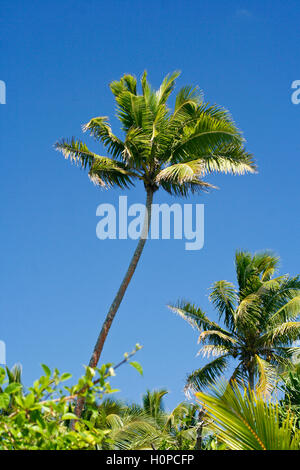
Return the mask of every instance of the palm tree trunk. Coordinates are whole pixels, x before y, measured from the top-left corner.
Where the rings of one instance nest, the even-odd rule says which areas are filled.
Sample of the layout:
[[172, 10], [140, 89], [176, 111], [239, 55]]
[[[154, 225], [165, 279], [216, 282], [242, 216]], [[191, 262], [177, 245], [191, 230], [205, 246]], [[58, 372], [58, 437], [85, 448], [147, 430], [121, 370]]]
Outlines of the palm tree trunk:
[[253, 368], [251, 365], [249, 369], [248, 368], [249, 380], [249, 387], [251, 391], [254, 391], [254, 373]]
[[205, 411], [202, 407], [198, 414], [198, 420], [196, 436], [196, 441], [195, 445], [194, 450], [202, 450], [202, 446], [203, 436], [202, 437], [204, 424]]
[[[154, 190], [147, 187], [146, 211], [141, 234], [139, 241], [130, 263], [128, 269], [117, 293], [113, 301], [106, 317], [94, 348], [93, 353], [89, 362], [89, 367], [94, 368], [97, 366], [106, 339], [113, 321], [124, 296], [142, 253], [149, 232], [151, 220], [151, 210]], [[75, 412], [76, 416], [80, 417], [84, 406], [85, 401], [84, 397], [79, 397], [77, 401]]]

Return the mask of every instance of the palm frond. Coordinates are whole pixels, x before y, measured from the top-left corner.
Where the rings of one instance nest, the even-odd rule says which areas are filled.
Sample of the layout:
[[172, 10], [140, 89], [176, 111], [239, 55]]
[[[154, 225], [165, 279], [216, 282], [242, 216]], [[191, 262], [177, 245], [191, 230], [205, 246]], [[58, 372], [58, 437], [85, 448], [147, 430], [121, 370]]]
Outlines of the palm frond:
[[187, 377], [187, 382], [185, 388], [185, 393], [189, 394], [192, 392], [200, 391], [209, 386], [215, 383], [216, 381], [225, 370], [228, 365], [228, 355], [224, 355], [217, 358], [207, 364], [203, 367], [195, 371]]
[[107, 117], [97, 117], [92, 119], [86, 124], [82, 128], [84, 132], [88, 132], [97, 140], [101, 141], [111, 155], [115, 158], [121, 157], [125, 150], [125, 146], [123, 142], [113, 134], [110, 126]]
[[[292, 302], [291, 307], [288, 305], [290, 301], [299, 296], [300, 290], [300, 280], [299, 276], [293, 277], [289, 277], [287, 274], [264, 282], [261, 288], [261, 292], [259, 292], [263, 299], [265, 311], [268, 312], [268, 322], [279, 322], [290, 320], [297, 318], [297, 301], [296, 303]], [[300, 312], [299, 308], [298, 312]]]
[[249, 328], [257, 326], [258, 324], [261, 313], [261, 299], [256, 293], [252, 293], [242, 299], [240, 302], [235, 312], [235, 323], [240, 326], [243, 325]]
[[283, 343], [292, 343], [300, 338], [300, 321], [291, 321], [289, 322], [285, 322], [267, 332], [263, 337], [267, 340], [271, 340], [275, 344], [280, 345]]
[[215, 189], [215, 186], [203, 181], [200, 179], [196, 178], [192, 181], [183, 181], [179, 182], [174, 179], [173, 180], [160, 178], [159, 186], [172, 196], [186, 197], [191, 194], [196, 194], [200, 192], [207, 192], [211, 189]]
[[219, 332], [229, 337], [232, 337], [232, 334], [219, 326], [217, 323], [210, 320], [209, 319], [202, 310], [189, 302], [182, 300], [173, 305], [168, 305], [168, 308], [173, 312], [178, 315], [190, 324], [194, 328], [200, 331], [209, 330], [214, 330]]
[[272, 315], [269, 319], [269, 323], [272, 324], [272, 322], [279, 324], [288, 320], [295, 320], [299, 317], [300, 313], [300, 295], [296, 295], [287, 302]]
[[241, 392], [237, 384], [230, 387], [219, 385], [218, 388], [214, 388], [211, 393], [197, 393], [197, 397], [201, 405], [205, 406], [208, 416], [212, 418], [213, 422], [212, 426], [220, 439], [225, 442], [228, 448], [234, 450], [299, 450], [300, 440], [300, 431], [294, 432], [294, 421], [289, 417], [283, 421], [280, 416], [278, 404], [270, 402], [265, 402], [261, 396], [256, 397], [254, 393], [248, 390]]
[[214, 172], [237, 175], [243, 175], [247, 173], [257, 173], [257, 166], [253, 158], [253, 155], [246, 151], [244, 147], [239, 143], [225, 145], [223, 144], [202, 155], [203, 168], [204, 174], [210, 174]]
[[222, 346], [231, 350], [231, 353], [234, 354], [234, 348], [237, 343], [237, 339], [236, 339], [231, 335], [218, 330], [209, 330], [205, 331], [202, 331], [198, 339], [198, 343], [205, 343], [205, 341], [209, 341], [216, 346]]
[[178, 77], [180, 75], [180, 71], [176, 71], [171, 74], [168, 74], [164, 79], [159, 89], [156, 94], [157, 95], [158, 105], [159, 106], [166, 103], [170, 95], [173, 90], [175, 85], [175, 81]]
[[259, 380], [256, 386], [256, 393], [261, 395], [265, 398], [272, 393], [273, 389], [274, 390], [277, 377], [277, 373], [274, 366], [257, 355], [255, 355], [255, 359], [257, 367], [257, 371]]
[[234, 319], [235, 305], [238, 299], [236, 291], [233, 284], [224, 280], [218, 281], [213, 284], [209, 298], [212, 303], [219, 313], [219, 318], [224, 318], [224, 322], [227, 327], [232, 328], [234, 325]]
[[196, 123], [189, 127], [186, 126], [183, 130], [183, 134], [178, 142], [173, 144], [172, 155], [171, 159], [172, 163], [180, 163], [181, 160], [190, 157], [190, 159], [201, 158], [205, 154], [210, 153], [211, 148], [218, 147], [225, 145], [240, 145], [242, 140], [240, 133], [232, 122], [224, 120], [220, 120], [216, 117], [208, 113], [206, 109], [204, 109], [199, 116]]
[[209, 358], [210, 356], [217, 357], [222, 356], [231, 352], [229, 348], [223, 345], [207, 344], [203, 346], [202, 346], [200, 350], [198, 351], [197, 356], [200, 355], [204, 358], [206, 357]]
[[127, 169], [125, 164], [109, 158], [107, 157], [100, 156], [90, 151], [84, 143], [71, 139], [70, 141], [64, 140], [57, 142], [55, 146], [56, 150], [62, 152], [65, 158], [70, 160], [85, 169], [89, 168], [89, 176], [92, 181], [99, 186], [106, 187], [116, 186], [123, 188], [133, 185], [133, 178], [139, 177], [137, 175]]
[[201, 159], [200, 160], [188, 161], [181, 163], [171, 165], [165, 168], [158, 173], [156, 180], [159, 183], [162, 179], [166, 181], [175, 181], [179, 183], [194, 181], [198, 177], [203, 177], [203, 168]]

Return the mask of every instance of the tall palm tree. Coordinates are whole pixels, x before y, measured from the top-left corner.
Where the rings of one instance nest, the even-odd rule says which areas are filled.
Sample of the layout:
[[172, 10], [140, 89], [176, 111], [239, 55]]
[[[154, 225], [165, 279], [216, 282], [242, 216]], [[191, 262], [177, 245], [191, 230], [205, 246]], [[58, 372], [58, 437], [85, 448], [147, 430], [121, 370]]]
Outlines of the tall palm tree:
[[114, 81], [109, 85], [116, 101], [117, 113], [124, 136], [123, 140], [112, 133], [107, 117], [95, 117], [82, 128], [102, 144], [111, 157], [101, 156], [89, 150], [86, 144], [73, 138], [69, 140], [63, 139], [55, 144], [56, 149], [62, 152], [64, 156], [89, 171], [89, 177], [98, 186], [104, 188], [118, 187], [125, 190], [139, 181], [143, 183], [146, 193], [146, 209], [144, 223], [140, 238], [124, 278], [111, 305], [100, 332], [89, 363], [89, 367], [96, 367], [108, 332], [141, 256], [148, 234], [151, 218], [151, 208], [154, 193], [161, 188], [170, 194], [183, 196], [200, 191], [206, 191], [213, 186], [203, 180], [205, 175], [214, 171], [237, 174], [252, 173], [256, 171], [256, 167], [250, 154], [245, 151], [243, 137], [228, 112], [220, 106], [206, 104], [197, 88], [183, 87], [177, 94], [173, 113], [168, 109], [167, 102], [173, 90], [178, 71], [166, 76], [157, 92], [152, 89], [144, 72], [141, 81], [142, 94], [137, 92], [137, 79], [131, 75], [125, 75], [118, 81]]
[[199, 353], [206, 357], [213, 356], [217, 357], [201, 368], [189, 375], [187, 382], [187, 389], [199, 391], [216, 380], [228, 368], [230, 358], [235, 359], [238, 363], [230, 379], [241, 383], [246, 381], [252, 390], [256, 384], [257, 390], [265, 394], [271, 391], [276, 377], [276, 370], [278, 366], [288, 365], [291, 359], [300, 348], [293, 346], [294, 341], [300, 338], [300, 276], [292, 277], [285, 275], [274, 277], [279, 258], [269, 252], [260, 253], [252, 256], [249, 252], [237, 251], [235, 259], [238, 289], [231, 283], [224, 280], [214, 283], [211, 289], [210, 300], [218, 312], [219, 318], [223, 320], [224, 327], [209, 319], [201, 309], [187, 302], [182, 302], [168, 307], [187, 321], [200, 332], [199, 342], [203, 345]]

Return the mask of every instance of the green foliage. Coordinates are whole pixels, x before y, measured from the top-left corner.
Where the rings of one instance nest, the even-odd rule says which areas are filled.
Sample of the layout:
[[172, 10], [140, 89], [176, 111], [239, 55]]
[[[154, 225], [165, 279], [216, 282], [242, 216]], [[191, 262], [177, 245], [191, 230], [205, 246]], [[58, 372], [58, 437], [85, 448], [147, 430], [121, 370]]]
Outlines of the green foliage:
[[[58, 370], [51, 371], [47, 366], [43, 365], [44, 373], [27, 391], [20, 382], [13, 382], [9, 379], [11, 372], [0, 368], [0, 450], [136, 450], [140, 449], [175, 450], [222, 450], [226, 449], [243, 450], [300, 449], [300, 432], [297, 428], [297, 414], [299, 410], [299, 374], [294, 371], [287, 376], [285, 384], [285, 396], [280, 407], [278, 404], [264, 401], [262, 395], [257, 396], [250, 390], [242, 392], [235, 383], [214, 388], [212, 393], [196, 393], [201, 405], [181, 402], [171, 413], [164, 411], [163, 398], [167, 393], [166, 389], [147, 391], [143, 398], [141, 406], [135, 404], [129, 405], [108, 396], [115, 392], [108, 382], [115, 373], [110, 363], [96, 369], [86, 368], [86, 372], [76, 385], [69, 386], [65, 384], [72, 376], [67, 373], [60, 374]], [[78, 419], [74, 414], [75, 400], [80, 395], [84, 395], [87, 400], [82, 418]], [[75, 420], [75, 425], [72, 430], [69, 423]], [[200, 436], [201, 446], [195, 447]]]
[[136, 361], [132, 361], [128, 363], [133, 367], [142, 375], [143, 375], [143, 369], [141, 365]]
[[[20, 376], [14, 372], [0, 368], [0, 450], [55, 450], [90, 449], [101, 448], [105, 443], [109, 431], [105, 429], [101, 430], [93, 427], [91, 422], [76, 417], [74, 413], [75, 399], [79, 396], [85, 396], [87, 409], [94, 406], [97, 400], [101, 401], [103, 397], [116, 391], [111, 388], [109, 381], [113, 371], [111, 363], [96, 369], [86, 368], [85, 375], [80, 378], [77, 384], [68, 387], [65, 382], [71, 378], [71, 374], [66, 373], [60, 374], [56, 368], [53, 372], [45, 365], [42, 366], [44, 373], [26, 392], [20, 381]], [[76, 420], [73, 431], [69, 426], [70, 420]], [[11, 381], [13, 377], [19, 381]]]
[[256, 396], [254, 392], [248, 389], [241, 391], [236, 383], [231, 386], [227, 384], [214, 387], [211, 393], [207, 394], [198, 392], [196, 395], [201, 403], [206, 409], [207, 415], [211, 417], [213, 421], [211, 428], [215, 431], [217, 438], [225, 444], [228, 449], [235, 450], [300, 450], [300, 430], [294, 431], [294, 419], [288, 416], [282, 421], [279, 403], [265, 402], [261, 395]]
[[285, 417], [289, 415], [293, 416], [295, 420], [295, 425], [298, 430], [300, 430], [300, 367], [299, 362], [291, 367], [284, 373], [282, 377], [283, 383], [281, 390], [284, 394], [284, 396], [280, 403], [283, 409], [281, 414]]
[[107, 437], [103, 443], [103, 448], [113, 450], [156, 449], [171, 449], [175, 450], [186, 449], [190, 450], [194, 448], [196, 439], [198, 405], [193, 404], [181, 403], [170, 413], [165, 412], [162, 400], [168, 391], [164, 390], [156, 390], [152, 391], [147, 390], [146, 394], [142, 397], [142, 406], [135, 404], [129, 405], [121, 401], [117, 401], [109, 398], [105, 400], [99, 405], [95, 403], [92, 409], [88, 410], [85, 414], [84, 419], [92, 423], [94, 427], [108, 431]]
[[200, 332], [198, 342], [203, 345], [199, 352], [204, 357], [215, 357], [208, 364], [189, 375], [187, 383], [187, 390], [199, 391], [216, 381], [228, 368], [230, 358], [235, 359], [238, 363], [231, 378], [241, 385], [248, 382], [251, 388], [256, 387], [256, 391], [265, 395], [272, 392], [279, 372], [291, 364], [291, 360], [300, 348], [293, 346], [294, 342], [300, 338], [300, 281], [299, 276], [293, 277], [287, 275], [273, 277], [280, 259], [269, 251], [252, 255], [247, 252], [238, 251], [235, 257], [238, 289], [231, 283], [224, 280], [216, 282], [211, 288], [210, 299], [225, 327], [209, 319], [201, 309], [188, 302], [182, 301], [169, 307]]

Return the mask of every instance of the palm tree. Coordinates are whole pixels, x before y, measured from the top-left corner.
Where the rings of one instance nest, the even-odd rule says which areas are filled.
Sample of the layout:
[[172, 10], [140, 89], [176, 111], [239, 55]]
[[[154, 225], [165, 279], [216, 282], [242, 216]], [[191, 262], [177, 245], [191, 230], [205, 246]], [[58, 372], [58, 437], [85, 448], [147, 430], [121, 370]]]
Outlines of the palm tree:
[[204, 422], [203, 420], [204, 416], [203, 410], [199, 409], [198, 405], [182, 402], [169, 413], [165, 412], [163, 402], [163, 398], [169, 392], [165, 389], [151, 391], [148, 389], [142, 398], [143, 408], [147, 415], [153, 418], [156, 424], [161, 431], [159, 446], [164, 446], [170, 449], [182, 449], [185, 443], [190, 451], [192, 447], [198, 450], [202, 448], [202, 442]]
[[118, 81], [113, 81], [109, 86], [116, 100], [118, 117], [125, 135], [123, 140], [113, 134], [107, 117], [97, 117], [90, 120], [82, 129], [87, 132], [103, 145], [111, 158], [94, 153], [82, 142], [73, 138], [69, 140], [63, 139], [55, 144], [56, 149], [73, 162], [89, 170], [89, 177], [98, 186], [104, 188], [118, 187], [125, 190], [139, 181], [143, 183], [146, 193], [146, 209], [144, 223], [140, 238], [127, 271], [105, 319], [88, 366], [93, 368], [97, 366], [108, 332], [141, 256], [148, 234], [151, 218], [151, 208], [154, 193], [161, 188], [171, 195], [186, 196], [190, 193], [206, 191], [213, 186], [203, 180], [206, 174], [216, 172], [239, 174], [252, 173], [256, 171], [256, 167], [250, 154], [246, 152], [242, 136], [229, 114], [225, 109], [204, 102], [202, 95], [197, 88], [183, 87], [177, 94], [173, 114], [167, 106], [167, 101], [174, 87], [178, 72], [166, 76], [158, 90], [154, 91], [151, 87], [145, 71], [141, 79], [142, 93], [138, 95], [136, 78], [131, 75], [125, 75]]
[[147, 391], [142, 398], [142, 406], [134, 403], [129, 405], [121, 401], [109, 398], [105, 400], [99, 405], [95, 404], [89, 410], [85, 410], [84, 415], [85, 423], [90, 422], [89, 426], [102, 430], [107, 434], [102, 444], [103, 449], [127, 450], [140, 449], [155, 449], [168, 448], [181, 449], [185, 443], [190, 449], [195, 445], [198, 424], [196, 415], [199, 408], [197, 404], [180, 403], [171, 413], [165, 412], [162, 400], [167, 391], [163, 389], [161, 390]]
[[180, 302], [176, 305], [170, 306], [171, 310], [178, 314], [200, 332], [199, 341], [203, 346], [199, 352], [205, 357], [214, 356], [215, 358], [203, 367], [195, 371], [188, 377], [186, 389], [199, 391], [216, 380], [229, 366], [230, 357], [238, 362], [231, 377], [231, 381], [235, 380], [240, 383], [246, 380], [252, 390], [256, 384], [257, 390], [265, 394], [271, 391], [276, 377], [276, 368], [288, 365], [299, 348], [292, 345], [300, 336], [300, 321], [297, 321], [300, 311], [300, 276], [292, 277], [285, 275], [273, 277], [279, 261], [278, 257], [269, 252], [252, 255], [247, 252], [237, 251], [235, 259], [238, 289], [231, 283], [224, 280], [214, 283], [211, 289], [210, 300], [218, 312], [219, 318], [223, 320], [224, 327], [209, 319], [201, 309], [187, 302]]

